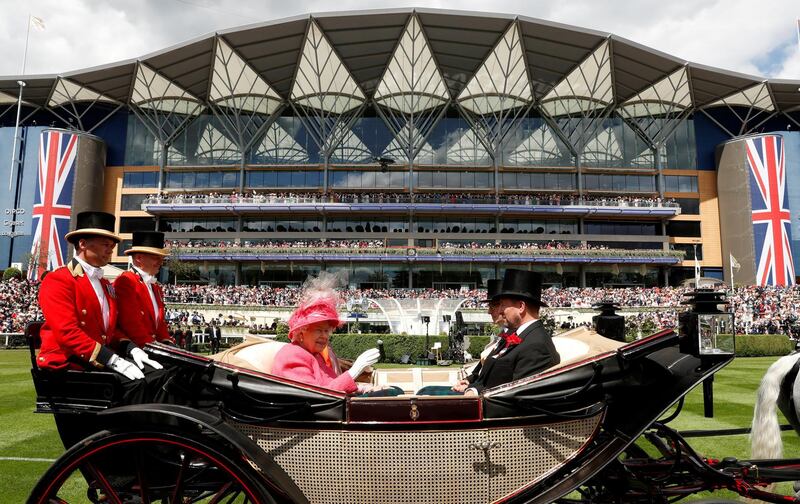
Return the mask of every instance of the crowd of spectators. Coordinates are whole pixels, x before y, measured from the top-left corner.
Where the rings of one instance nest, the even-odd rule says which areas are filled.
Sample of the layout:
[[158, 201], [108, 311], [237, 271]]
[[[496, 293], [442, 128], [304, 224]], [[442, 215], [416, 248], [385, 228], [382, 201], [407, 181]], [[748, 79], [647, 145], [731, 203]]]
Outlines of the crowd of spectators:
[[[350, 240], [330, 239], [308, 240], [299, 239], [290, 241], [266, 240], [253, 241], [249, 240], [236, 241], [232, 240], [165, 240], [165, 247], [179, 249], [205, 249], [209, 248], [220, 249], [315, 249], [320, 248], [357, 250], [366, 249], [405, 249], [410, 247], [387, 246], [385, 240]], [[609, 246], [602, 244], [592, 244], [584, 242], [575, 242], [551, 240], [539, 242], [504, 242], [500, 243], [468, 241], [460, 242], [440, 241], [437, 250], [508, 250], [609, 250]], [[424, 247], [412, 247], [419, 250]]]
[[[685, 294], [691, 289], [683, 287], [579, 288], [551, 288], [543, 290], [543, 299], [552, 309], [589, 308], [603, 300], [612, 300], [623, 308], [653, 308], [630, 316], [629, 323], [643, 324], [648, 321], [657, 327], [674, 326]], [[790, 334], [800, 337], [800, 287], [777, 288], [748, 286], [736, 288], [728, 297], [730, 305], [736, 316], [737, 332], [756, 334]], [[297, 305], [301, 291], [299, 287], [177, 285], [163, 285], [166, 302], [173, 304], [183, 304], [292, 307]], [[0, 283], [0, 333], [21, 332], [27, 323], [42, 318], [37, 301], [38, 283], [11, 279]], [[422, 299], [467, 298], [462, 307], [479, 309], [486, 306], [480, 302], [486, 296], [483, 289], [428, 289], [354, 289], [342, 291], [343, 301], [351, 306], [371, 307], [368, 299], [392, 298], [405, 299], [409, 298]], [[221, 314], [208, 321], [199, 310], [170, 309], [165, 317], [172, 326], [199, 326], [214, 322], [223, 326], [237, 326], [247, 323], [230, 315]]]
[[318, 192], [259, 192], [254, 189], [242, 193], [235, 191], [228, 193], [213, 192], [209, 193], [165, 192], [149, 195], [143, 204], [203, 204], [224, 203], [229, 204], [244, 203], [267, 204], [290, 203], [430, 203], [457, 204], [500, 204], [523, 205], [581, 205], [638, 207], [679, 206], [674, 200], [659, 197], [612, 195], [579, 195], [571, 193], [555, 193], [551, 192], [519, 194], [504, 194], [497, 196], [493, 194], [437, 193], [395, 193], [377, 192], [351, 193], [333, 192], [326, 194]]
[[0, 333], [20, 332], [29, 322], [41, 319], [42, 315], [38, 303], [38, 283], [25, 280], [18, 280], [13, 278], [5, 281], [0, 281]]

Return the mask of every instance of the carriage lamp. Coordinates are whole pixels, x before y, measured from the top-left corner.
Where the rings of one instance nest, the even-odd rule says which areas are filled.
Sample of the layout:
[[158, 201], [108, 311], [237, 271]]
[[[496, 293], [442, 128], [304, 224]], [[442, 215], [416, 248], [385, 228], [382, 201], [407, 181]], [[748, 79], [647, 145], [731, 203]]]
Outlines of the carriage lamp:
[[[731, 358], [735, 353], [734, 320], [733, 313], [719, 309], [730, 303], [725, 299], [725, 292], [716, 292], [711, 289], [698, 289], [685, 295], [689, 298], [681, 303], [690, 305], [690, 309], [680, 314], [679, 319], [680, 350], [700, 358], [700, 366], [705, 367], [710, 367], [721, 358]], [[713, 418], [713, 373], [703, 381], [704, 417]]]
[[679, 319], [679, 330], [681, 337], [681, 350], [703, 358], [731, 356], [735, 353], [734, 320], [734, 314], [719, 308], [729, 304], [725, 297], [725, 292], [717, 292], [710, 289], [698, 289], [685, 295], [689, 298], [681, 303], [690, 305], [690, 309], [680, 314]]
[[601, 313], [592, 317], [592, 321], [595, 327], [596, 332], [604, 337], [623, 342], [625, 341], [625, 320], [623, 316], [617, 314], [616, 310], [620, 310], [620, 306], [613, 301], [605, 299], [591, 307]]

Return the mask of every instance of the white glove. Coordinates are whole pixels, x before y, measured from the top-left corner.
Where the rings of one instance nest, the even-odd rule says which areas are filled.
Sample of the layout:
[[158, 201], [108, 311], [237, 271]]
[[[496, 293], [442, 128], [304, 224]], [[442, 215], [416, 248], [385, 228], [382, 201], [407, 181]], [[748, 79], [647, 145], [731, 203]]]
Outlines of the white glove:
[[372, 348], [359, 355], [349, 370], [347, 371], [354, 380], [363, 372], [365, 368], [374, 364], [380, 359], [380, 351], [376, 348]]
[[150, 359], [146, 352], [138, 347], [134, 347], [133, 349], [128, 352], [131, 358], [138, 367], [140, 369], [144, 369], [144, 364], [147, 364], [151, 367], [155, 369], [163, 369], [162, 365], [156, 361]]
[[122, 358], [115, 354], [110, 359], [107, 364], [108, 367], [117, 372], [132, 380], [143, 379], [144, 375], [140, 369], [130, 362]]

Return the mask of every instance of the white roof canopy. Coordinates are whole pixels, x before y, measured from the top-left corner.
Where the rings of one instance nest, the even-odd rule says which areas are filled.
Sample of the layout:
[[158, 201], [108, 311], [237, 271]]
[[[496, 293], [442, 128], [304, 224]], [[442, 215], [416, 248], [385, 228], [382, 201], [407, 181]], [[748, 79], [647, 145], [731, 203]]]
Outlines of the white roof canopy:
[[137, 71], [130, 102], [142, 108], [147, 108], [171, 114], [196, 115], [201, 110], [201, 104], [198, 99], [144, 64], [140, 61], [137, 66]]
[[585, 113], [604, 108], [614, 100], [609, 41], [605, 40], [602, 44], [546, 94], [542, 101], [541, 107], [551, 116], [556, 117]]
[[311, 18], [291, 92], [291, 98], [298, 104], [327, 112], [338, 114], [344, 113], [360, 106], [365, 100], [365, 96], [315, 21]]
[[459, 95], [458, 99], [462, 106], [477, 114], [487, 114], [525, 105], [532, 100], [532, 92], [517, 22], [513, 22], [503, 36]]
[[416, 113], [442, 105], [449, 99], [447, 88], [434, 59], [432, 53], [416, 15], [412, 15], [409, 20], [389, 63], [375, 91], [374, 100], [380, 104], [403, 113]]
[[266, 81], [251, 68], [228, 44], [223, 38], [217, 36], [213, 70], [209, 93], [209, 101], [236, 110], [241, 110], [259, 113], [268, 115], [277, 109], [281, 102], [281, 98]]

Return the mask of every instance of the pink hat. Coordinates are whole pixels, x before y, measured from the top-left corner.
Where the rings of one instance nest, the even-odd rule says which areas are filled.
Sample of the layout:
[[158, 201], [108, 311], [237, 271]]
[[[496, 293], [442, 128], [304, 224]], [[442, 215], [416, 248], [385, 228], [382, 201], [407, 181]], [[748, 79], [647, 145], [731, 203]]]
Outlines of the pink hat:
[[338, 326], [342, 325], [337, 309], [339, 298], [333, 286], [337, 280], [335, 276], [323, 272], [319, 277], [310, 279], [306, 282], [299, 306], [292, 314], [288, 320], [289, 328], [289, 336], [291, 340], [300, 328], [319, 322], [330, 322]]

